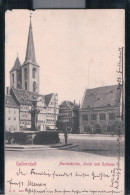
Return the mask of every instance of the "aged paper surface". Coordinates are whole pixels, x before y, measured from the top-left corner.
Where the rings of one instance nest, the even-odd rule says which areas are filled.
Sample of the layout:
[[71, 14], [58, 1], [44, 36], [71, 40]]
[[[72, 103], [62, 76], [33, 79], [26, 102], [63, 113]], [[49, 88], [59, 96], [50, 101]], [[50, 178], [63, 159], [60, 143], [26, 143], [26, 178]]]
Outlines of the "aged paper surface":
[[6, 12], [5, 17], [6, 26], [5, 31], [5, 80], [6, 86], [5, 93], [5, 194], [24, 194], [69, 195], [78, 194], [83, 195], [110, 194], [124, 194], [124, 139], [125, 130], [124, 117], [125, 119], [124, 100], [124, 76], [125, 30], [125, 10], [117, 9], [115, 10], [38, 10], [30, 13], [28, 10], [15, 10]]

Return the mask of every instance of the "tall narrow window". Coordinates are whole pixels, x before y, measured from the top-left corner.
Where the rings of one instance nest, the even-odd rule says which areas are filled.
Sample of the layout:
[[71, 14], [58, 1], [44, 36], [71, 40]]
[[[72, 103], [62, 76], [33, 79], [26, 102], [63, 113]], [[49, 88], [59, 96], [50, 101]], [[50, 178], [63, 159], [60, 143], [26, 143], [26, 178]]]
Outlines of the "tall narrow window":
[[24, 71], [24, 79], [27, 79], [27, 68], [25, 68]]
[[12, 73], [12, 80], [14, 84], [14, 73]]
[[106, 116], [105, 113], [101, 113], [100, 116], [100, 120], [106, 120]]
[[96, 120], [96, 114], [91, 114], [91, 120]]
[[36, 68], [33, 68], [32, 71], [32, 77], [35, 78], [36, 78]]
[[33, 92], [36, 92], [36, 87], [37, 89], [36, 83], [34, 80], [33, 85]]
[[25, 81], [25, 90], [27, 90], [27, 81]]

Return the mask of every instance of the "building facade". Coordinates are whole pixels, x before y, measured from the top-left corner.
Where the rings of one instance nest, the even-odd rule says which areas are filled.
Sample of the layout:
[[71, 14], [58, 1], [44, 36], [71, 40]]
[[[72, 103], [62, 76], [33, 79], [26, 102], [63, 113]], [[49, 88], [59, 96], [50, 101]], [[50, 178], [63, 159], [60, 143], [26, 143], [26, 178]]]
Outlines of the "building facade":
[[[47, 130], [56, 130], [56, 121], [58, 118], [58, 95], [54, 93], [49, 94], [45, 95], [39, 94], [39, 71], [40, 67], [37, 63], [36, 61], [34, 43], [33, 39], [33, 35], [31, 19], [30, 20], [29, 31], [25, 58], [24, 62], [21, 66], [21, 64], [19, 59], [17, 55], [14, 65], [10, 71], [10, 88], [7, 88], [7, 94], [6, 98], [10, 97], [14, 102], [17, 106], [17, 111], [19, 120], [17, 120], [17, 128], [15, 129], [19, 130], [30, 129], [31, 127], [32, 122], [31, 115], [31, 110], [33, 106], [33, 101], [37, 101], [37, 108], [39, 111], [37, 119], [37, 126], [38, 130], [44, 131]], [[11, 107], [9, 103], [8, 107], [5, 101], [6, 116], [6, 120], [5, 123], [7, 126], [7, 119], [10, 118], [9, 114], [8, 109], [15, 109]], [[13, 121], [10, 121], [10, 122], [9, 126], [12, 124], [13, 126]], [[9, 127], [5, 126], [8, 131]]]
[[19, 131], [19, 106], [10, 95], [6, 95], [5, 98], [5, 130], [8, 131]]
[[59, 110], [58, 123], [58, 127], [59, 131], [65, 131], [66, 129], [66, 128], [72, 133], [79, 133], [79, 105], [74, 102], [75, 103], [68, 101], [63, 101], [59, 106]]
[[113, 133], [117, 133], [120, 120], [119, 118], [120, 112], [120, 104], [121, 90], [117, 88], [119, 87], [116, 85], [111, 85], [113, 86], [108, 86], [100, 87], [92, 89], [87, 89], [85, 92], [81, 106], [80, 111], [80, 133], [104, 133], [109, 134], [113, 132]]

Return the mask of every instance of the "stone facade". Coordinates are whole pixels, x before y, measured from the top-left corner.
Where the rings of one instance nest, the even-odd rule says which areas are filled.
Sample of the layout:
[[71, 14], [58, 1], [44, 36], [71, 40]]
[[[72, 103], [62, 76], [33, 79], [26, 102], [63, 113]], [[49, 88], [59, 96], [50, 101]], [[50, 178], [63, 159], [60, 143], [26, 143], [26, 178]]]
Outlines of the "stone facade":
[[120, 106], [119, 108], [120, 100], [120, 94], [121, 94], [117, 87], [117, 85], [113, 85], [115, 86], [111, 86], [101, 87], [93, 89], [89, 89], [85, 91], [85, 95], [82, 102], [80, 110], [80, 133], [109, 133], [107, 134], [113, 133], [111, 132], [117, 133], [120, 120], [118, 116], [120, 115]]

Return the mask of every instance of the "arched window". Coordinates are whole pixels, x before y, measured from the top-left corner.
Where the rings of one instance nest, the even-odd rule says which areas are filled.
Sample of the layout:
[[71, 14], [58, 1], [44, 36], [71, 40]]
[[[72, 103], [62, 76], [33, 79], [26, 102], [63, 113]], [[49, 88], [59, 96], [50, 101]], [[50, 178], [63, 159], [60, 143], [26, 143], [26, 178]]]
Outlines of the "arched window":
[[12, 73], [12, 81], [14, 84], [14, 73]]
[[33, 92], [37, 92], [36, 91], [37, 86], [35, 80], [33, 83]]
[[36, 68], [33, 68], [32, 71], [32, 77], [35, 78], [36, 78]]
[[24, 79], [27, 79], [27, 68], [25, 68], [24, 71]]
[[27, 90], [27, 81], [25, 81], [25, 90]]

